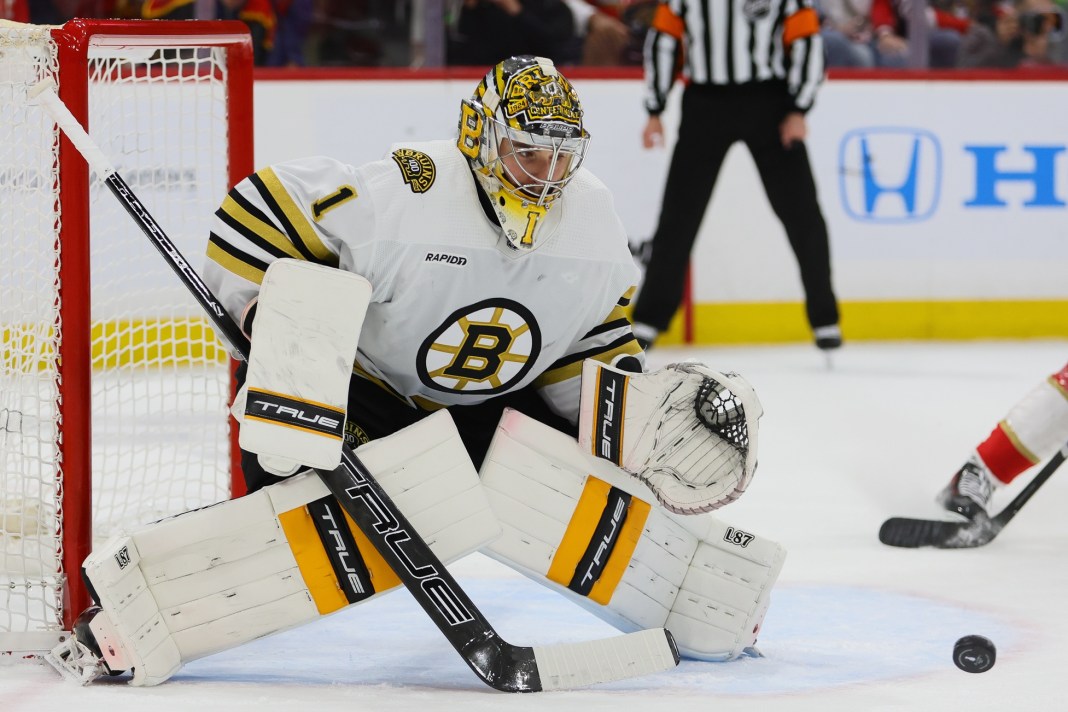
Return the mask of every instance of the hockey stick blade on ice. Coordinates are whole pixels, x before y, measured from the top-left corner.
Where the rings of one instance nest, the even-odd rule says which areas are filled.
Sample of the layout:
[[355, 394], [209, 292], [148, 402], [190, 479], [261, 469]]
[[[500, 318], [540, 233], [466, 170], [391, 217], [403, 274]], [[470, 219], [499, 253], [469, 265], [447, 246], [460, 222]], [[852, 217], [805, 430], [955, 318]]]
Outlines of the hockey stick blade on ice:
[[1065, 460], [1068, 455], [1068, 443], [1066, 443], [1002, 511], [992, 517], [982, 515], [970, 521], [958, 522], [903, 518], [891, 518], [885, 521], [878, 532], [881, 543], [892, 546], [908, 548], [931, 547], [946, 549], [973, 548], [985, 545], [994, 539], [1035, 493], [1052, 475]]
[[[490, 687], [511, 693], [573, 688], [669, 670], [679, 665], [679, 654], [671, 634], [662, 627], [599, 640], [534, 647], [515, 646], [502, 639], [348, 445], [344, 446], [341, 465], [333, 471], [315, 470], [319, 477], [476, 675]], [[223, 307], [56, 94], [53, 83], [45, 81], [27, 91], [27, 99], [43, 108], [77, 149], [194, 296], [232, 352], [247, 360], [251, 345]]]

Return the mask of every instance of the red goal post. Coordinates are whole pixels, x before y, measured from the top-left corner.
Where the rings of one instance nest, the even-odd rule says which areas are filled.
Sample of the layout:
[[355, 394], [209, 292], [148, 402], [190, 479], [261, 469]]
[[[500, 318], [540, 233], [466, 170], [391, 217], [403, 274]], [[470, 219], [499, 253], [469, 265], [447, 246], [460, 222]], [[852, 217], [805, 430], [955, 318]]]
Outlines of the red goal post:
[[45, 27], [0, 23], [0, 334], [0, 654], [25, 653], [52, 648], [90, 601], [80, 576], [80, 564], [95, 544], [118, 530], [216, 502], [242, 492], [237, 449], [226, 409], [232, 394], [232, 365], [197, 305], [112, 196], [90, 176], [85, 162], [40, 109], [25, 104], [25, 90], [43, 79], [57, 82], [59, 95], [166, 229], [182, 253], [195, 264], [202, 262], [211, 216], [229, 188], [252, 171], [252, 48], [246, 25], [239, 22], [73, 20], [60, 27]]

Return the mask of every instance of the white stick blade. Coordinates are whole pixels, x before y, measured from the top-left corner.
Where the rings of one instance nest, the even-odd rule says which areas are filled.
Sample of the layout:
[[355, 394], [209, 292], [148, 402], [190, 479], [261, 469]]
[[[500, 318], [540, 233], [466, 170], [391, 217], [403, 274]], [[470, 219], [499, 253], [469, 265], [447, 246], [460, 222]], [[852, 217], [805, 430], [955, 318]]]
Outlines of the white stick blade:
[[533, 647], [543, 691], [569, 689], [661, 672], [675, 668], [679, 662], [677, 650], [669, 632], [661, 627], [600, 640]]

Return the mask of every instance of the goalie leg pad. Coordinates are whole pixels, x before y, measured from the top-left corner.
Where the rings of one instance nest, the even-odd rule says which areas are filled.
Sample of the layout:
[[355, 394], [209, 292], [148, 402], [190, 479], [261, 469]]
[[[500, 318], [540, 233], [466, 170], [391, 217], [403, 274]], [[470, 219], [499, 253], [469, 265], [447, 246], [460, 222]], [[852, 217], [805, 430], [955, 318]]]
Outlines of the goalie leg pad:
[[361, 275], [293, 259], [280, 259], [271, 264], [266, 271], [257, 302], [243, 403], [235, 400], [235, 416], [241, 423], [239, 439], [242, 449], [258, 454], [263, 465], [276, 472], [296, 468], [297, 463], [330, 471], [340, 464], [346, 414], [348, 391], [360, 331], [373, 288]]
[[[306, 622], [372, 598], [398, 586], [400, 581], [314, 473], [302, 474], [242, 498], [166, 519], [112, 539], [85, 560], [84, 571], [109, 623], [134, 671], [132, 685], [153, 685], [165, 681], [185, 663]], [[441, 411], [393, 435], [359, 447], [357, 454], [440, 559], [447, 563], [475, 550], [498, 535], [500, 529], [449, 413]]]
[[624, 632], [664, 626], [671, 631], [684, 657], [716, 661], [733, 660], [754, 643], [770, 601], [770, 593], [786, 556], [781, 545], [739, 529], [706, 514], [680, 516], [648, 503], [656, 501], [648, 487], [604, 460], [589, 456], [573, 439], [515, 411], [505, 412], [480, 473], [484, 487], [504, 533], [485, 548], [483, 552], [579, 603]]
[[738, 498], [746, 489], [757, 467], [757, 422], [763, 410], [750, 384], [738, 374], [715, 372], [697, 363], [672, 364], [653, 373], [634, 374], [588, 359], [583, 364], [579, 435], [580, 446], [587, 452], [610, 461], [645, 482], [665, 508], [682, 515], [714, 510]]

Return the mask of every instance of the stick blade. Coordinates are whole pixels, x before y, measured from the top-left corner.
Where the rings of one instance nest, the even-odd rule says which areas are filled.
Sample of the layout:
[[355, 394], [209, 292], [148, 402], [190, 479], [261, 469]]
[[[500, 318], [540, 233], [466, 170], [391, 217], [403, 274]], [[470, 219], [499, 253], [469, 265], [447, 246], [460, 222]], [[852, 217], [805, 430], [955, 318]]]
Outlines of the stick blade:
[[599, 640], [533, 647], [543, 691], [570, 689], [666, 671], [674, 668], [679, 664], [680, 658], [674, 639], [668, 630], [656, 628]]
[[988, 517], [982, 516], [971, 521], [963, 522], [953, 522], [895, 517], [885, 521], [880, 528], [879, 539], [883, 544], [896, 547], [909, 548], [931, 547], [945, 549], [973, 548], [987, 544], [997, 535], [1001, 528]]

